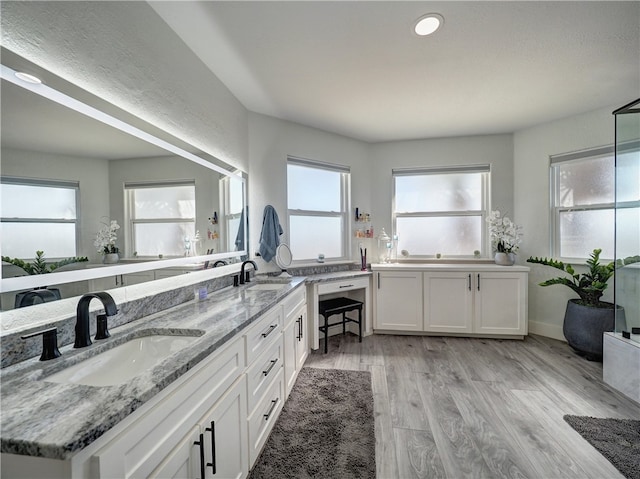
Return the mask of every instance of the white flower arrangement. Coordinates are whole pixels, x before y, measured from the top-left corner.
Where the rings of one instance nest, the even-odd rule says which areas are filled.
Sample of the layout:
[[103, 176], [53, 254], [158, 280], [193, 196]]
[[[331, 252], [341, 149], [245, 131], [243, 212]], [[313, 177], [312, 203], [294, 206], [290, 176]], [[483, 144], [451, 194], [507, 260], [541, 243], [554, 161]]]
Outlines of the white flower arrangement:
[[510, 218], [506, 216], [502, 217], [499, 210], [492, 211], [486, 221], [489, 223], [489, 232], [491, 236], [492, 248], [498, 252], [511, 253], [517, 253], [521, 241], [521, 231], [522, 227], [512, 222]]
[[120, 227], [116, 220], [111, 220], [109, 224], [103, 223], [104, 225], [97, 233], [94, 244], [98, 252], [103, 254], [118, 253], [118, 249], [115, 245], [117, 240], [117, 231]]

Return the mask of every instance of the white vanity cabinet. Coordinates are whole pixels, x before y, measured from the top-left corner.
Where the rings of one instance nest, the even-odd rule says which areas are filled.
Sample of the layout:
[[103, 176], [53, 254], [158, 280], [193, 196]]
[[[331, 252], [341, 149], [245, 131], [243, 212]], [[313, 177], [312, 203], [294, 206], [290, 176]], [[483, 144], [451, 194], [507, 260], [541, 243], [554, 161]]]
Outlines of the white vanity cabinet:
[[379, 332], [390, 331], [419, 332], [468, 336], [503, 337], [522, 337], [528, 333], [527, 317], [528, 277], [529, 268], [521, 266], [503, 267], [490, 264], [473, 265], [465, 264], [422, 264], [388, 265], [372, 265], [376, 287], [376, 308], [375, 327]]
[[439, 272], [424, 272], [424, 330], [430, 332], [457, 333], [468, 333], [490, 335], [510, 335], [523, 336], [527, 334], [527, 274], [523, 272], [513, 272], [509, 271], [493, 272], [466, 271], [454, 272], [437, 271]]
[[376, 301], [375, 329], [379, 330], [402, 331], [423, 331], [422, 275], [422, 271], [396, 270], [374, 272], [374, 277]]
[[307, 308], [305, 291], [301, 290], [285, 300], [284, 305], [285, 324], [283, 333], [284, 341], [284, 367], [285, 393], [286, 397], [288, 397], [294, 384], [298, 374], [304, 363], [309, 353], [309, 342], [307, 338]]

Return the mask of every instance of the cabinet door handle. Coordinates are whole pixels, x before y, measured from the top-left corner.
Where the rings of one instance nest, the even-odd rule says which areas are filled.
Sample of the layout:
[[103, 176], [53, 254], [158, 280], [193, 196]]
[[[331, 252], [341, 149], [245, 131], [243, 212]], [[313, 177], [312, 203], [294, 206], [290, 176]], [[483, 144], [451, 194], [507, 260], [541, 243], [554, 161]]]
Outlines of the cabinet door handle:
[[296, 322], [298, 325], [298, 329], [297, 340], [300, 341], [301, 337], [301, 317], [299, 317], [296, 321]]
[[267, 332], [263, 333], [262, 334], [262, 338], [265, 338], [270, 334], [277, 328], [277, 324], [272, 324]]
[[477, 277], [477, 290], [480, 291], [480, 275], [478, 272]]
[[263, 370], [263, 373], [265, 377], [270, 373], [275, 366], [278, 361], [278, 359], [277, 358], [270, 361], [271, 364], [270, 365], [266, 370]]
[[278, 404], [279, 398], [277, 398], [271, 401], [271, 405], [268, 412], [267, 413], [263, 415], [266, 421], [268, 421], [271, 415], [275, 409], [277, 404]]
[[212, 468], [212, 474], [216, 475], [216, 463], [215, 440], [215, 421], [211, 421], [211, 426], [210, 428], [206, 428], [206, 431], [210, 431], [211, 433], [211, 445], [212, 457], [212, 461], [211, 463], [207, 463], [206, 465]]
[[303, 336], [303, 315], [300, 315], [299, 330], [299, 336], [298, 341], [302, 340]]
[[204, 437], [202, 433], [199, 436], [199, 441], [194, 441], [194, 445], [198, 445], [199, 446], [200, 458], [200, 475], [201, 473], [200, 479], [205, 479], [205, 470], [204, 449]]
[[378, 274], [378, 289], [380, 289], [381, 285], [381, 277], [379, 272]]
[[348, 284], [350, 285], [343, 285], [339, 286], [339, 289], [348, 288], [353, 287], [353, 284]]
[[471, 274], [469, 274], [468, 277], [468, 289], [470, 292], [472, 288], [471, 283]]

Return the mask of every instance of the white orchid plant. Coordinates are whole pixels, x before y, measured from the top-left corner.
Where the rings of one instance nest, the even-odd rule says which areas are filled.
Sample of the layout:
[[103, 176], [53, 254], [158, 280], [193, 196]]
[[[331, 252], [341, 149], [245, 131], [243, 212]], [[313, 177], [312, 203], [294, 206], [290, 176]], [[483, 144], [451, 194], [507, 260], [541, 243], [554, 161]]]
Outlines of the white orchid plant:
[[521, 240], [522, 232], [521, 234], [522, 227], [513, 223], [509, 217], [503, 216], [499, 210], [492, 211], [487, 219], [493, 249], [498, 252], [509, 253], [517, 253]]
[[98, 252], [103, 254], [118, 253], [118, 249], [116, 246], [117, 236], [117, 232], [120, 228], [116, 220], [110, 220], [110, 224], [103, 223], [104, 226], [98, 231], [94, 244]]

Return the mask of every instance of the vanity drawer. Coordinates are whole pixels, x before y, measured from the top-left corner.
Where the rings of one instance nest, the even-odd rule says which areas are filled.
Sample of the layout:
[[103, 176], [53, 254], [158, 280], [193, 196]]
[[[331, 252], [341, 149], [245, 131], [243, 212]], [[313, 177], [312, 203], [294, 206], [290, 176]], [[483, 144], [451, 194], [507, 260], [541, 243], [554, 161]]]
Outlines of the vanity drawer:
[[280, 335], [283, 324], [282, 306], [278, 305], [267, 313], [260, 319], [245, 333], [247, 365], [250, 365], [271, 343], [273, 338]]
[[352, 278], [336, 281], [332, 281], [318, 284], [317, 291], [318, 289], [318, 295], [322, 295], [365, 288], [369, 287], [369, 277]]
[[280, 368], [274, 381], [258, 404], [252, 414], [248, 417], [249, 449], [250, 467], [252, 467], [257, 459], [284, 404], [284, 380], [283, 369]]
[[280, 333], [261, 355], [251, 364], [247, 371], [248, 381], [248, 411], [251, 412], [257, 404], [260, 399], [276, 377], [279, 370], [283, 365], [283, 339]]

